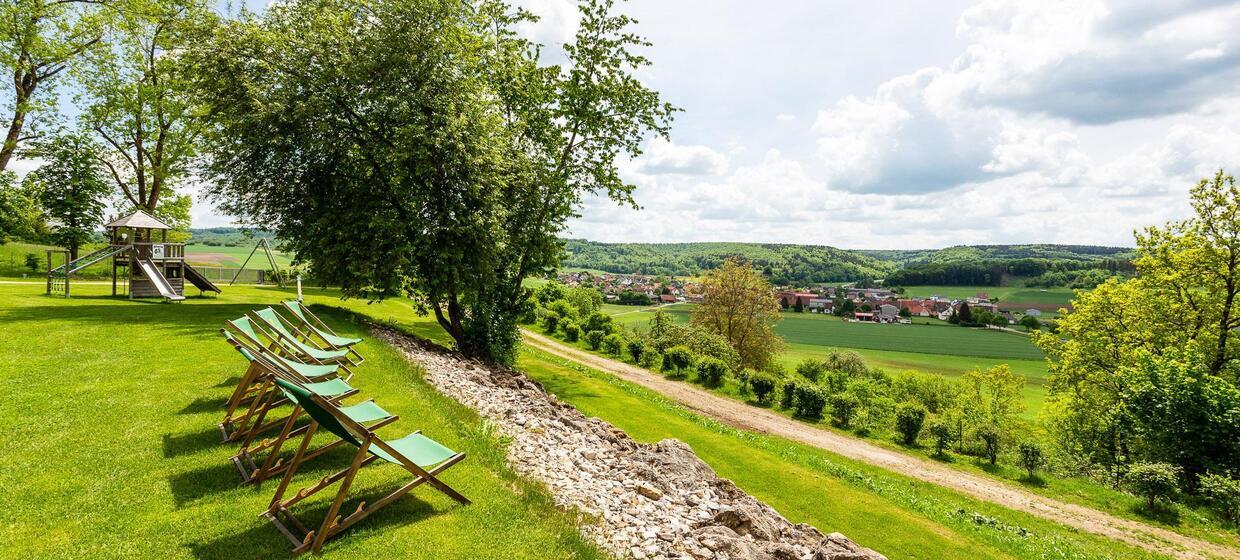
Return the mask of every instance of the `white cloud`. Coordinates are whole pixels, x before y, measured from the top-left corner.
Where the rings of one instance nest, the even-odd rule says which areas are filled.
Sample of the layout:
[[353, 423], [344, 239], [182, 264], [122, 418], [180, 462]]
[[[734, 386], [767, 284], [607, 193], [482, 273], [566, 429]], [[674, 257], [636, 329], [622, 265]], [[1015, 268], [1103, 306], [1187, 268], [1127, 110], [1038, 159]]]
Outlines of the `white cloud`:
[[523, 23], [518, 30], [528, 38], [535, 42], [548, 45], [557, 45], [571, 41], [576, 34], [580, 15], [577, 6], [577, 2], [570, 0], [518, 0], [515, 4], [538, 16], [538, 21]]
[[650, 174], [720, 175], [728, 170], [728, 158], [710, 147], [697, 145], [678, 145], [657, 136], [648, 143], [643, 155], [636, 163], [639, 171]]

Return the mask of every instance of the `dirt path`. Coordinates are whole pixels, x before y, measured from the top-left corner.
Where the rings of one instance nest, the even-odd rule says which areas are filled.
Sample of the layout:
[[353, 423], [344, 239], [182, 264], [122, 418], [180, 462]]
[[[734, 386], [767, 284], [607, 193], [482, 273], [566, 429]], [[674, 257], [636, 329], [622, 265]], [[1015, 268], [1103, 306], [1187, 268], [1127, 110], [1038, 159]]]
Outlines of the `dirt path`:
[[639, 367], [591, 354], [529, 330], [523, 330], [526, 342], [541, 350], [617, 376], [660, 393], [703, 415], [740, 429], [775, 435], [810, 445], [904, 475], [957, 491], [969, 496], [1034, 515], [1091, 533], [1111, 538], [1154, 552], [1178, 558], [1193, 559], [1223, 558], [1240, 559], [1240, 549], [1209, 542], [1137, 521], [1125, 519], [1091, 508], [1048, 498], [990, 478], [954, 470], [929, 460], [886, 449], [861, 440], [805, 424], [773, 412], [718, 395], [688, 383], [670, 380]]

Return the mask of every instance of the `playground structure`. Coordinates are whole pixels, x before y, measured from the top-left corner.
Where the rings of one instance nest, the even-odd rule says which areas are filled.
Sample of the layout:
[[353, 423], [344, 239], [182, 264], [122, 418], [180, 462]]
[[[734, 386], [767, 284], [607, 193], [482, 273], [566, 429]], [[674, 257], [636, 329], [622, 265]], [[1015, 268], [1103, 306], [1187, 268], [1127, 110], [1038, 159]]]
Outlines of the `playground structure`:
[[[105, 225], [110, 243], [92, 253], [70, 261], [65, 250], [48, 250], [47, 293], [63, 292], [66, 297], [70, 295], [73, 274], [106, 259], [112, 260], [112, 295], [127, 295], [130, 299], [160, 297], [170, 301], [184, 300], [184, 289], [186, 280], [203, 292], [212, 291], [220, 294], [220, 288], [185, 262], [185, 243], [167, 243], [167, 233], [171, 228], [145, 212], [136, 211]], [[64, 254], [64, 264], [53, 268], [53, 254]], [[154, 232], [159, 232], [160, 241], [154, 241]], [[118, 280], [121, 284], [122, 290], [118, 290]]]
[[272, 249], [266, 238], [259, 238], [259, 240], [229, 283], [229, 285], [234, 285], [241, 273], [245, 270], [252, 258], [261, 247], [263, 249], [271, 270], [279, 287], [284, 287], [283, 274], [277, 262]]

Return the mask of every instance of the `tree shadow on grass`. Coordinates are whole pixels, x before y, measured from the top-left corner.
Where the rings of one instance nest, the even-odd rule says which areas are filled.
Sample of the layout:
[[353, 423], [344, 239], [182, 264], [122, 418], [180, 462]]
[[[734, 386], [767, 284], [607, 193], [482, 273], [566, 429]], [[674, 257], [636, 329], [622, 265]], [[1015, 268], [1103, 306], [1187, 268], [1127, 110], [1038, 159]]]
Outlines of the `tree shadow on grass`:
[[1023, 476], [1018, 479], [1021, 484], [1032, 487], [1043, 488], [1047, 487], [1048, 483], [1043, 477], [1035, 473], [1031, 476]]
[[1151, 506], [1145, 503], [1140, 503], [1131, 507], [1130, 511], [1140, 517], [1172, 526], [1176, 526], [1180, 524], [1180, 513], [1177, 507], [1160, 502], [1156, 502]]
[[228, 402], [228, 398], [222, 396], [218, 397], [200, 397], [191, 402], [179, 411], [178, 414], [195, 414], [207, 412], [224, 411]]
[[187, 454], [192, 454], [208, 448], [220, 448], [223, 441], [223, 436], [217, 425], [213, 425], [198, 431], [174, 435], [169, 433], [162, 436], [163, 453], [165, 458], [172, 458]]
[[[254, 516], [254, 525], [241, 533], [203, 543], [191, 544], [192, 553], [197, 559], [208, 560], [246, 558], [292, 558], [292, 543], [263, 517]], [[425, 486], [419, 488], [384, 507], [349, 529], [327, 541], [322, 553], [330, 554], [334, 544], [344, 540], [361, 539], [401, 526], [420, 522], [438, 515], [449, 513], [461, 506], [453, 505], [439, 511], [416, 495], [419, 490], [426, 491]], [[308, 505], [298, 504], [291, 509], [301, 522], [316, 530], [324, 518], [335, 490], [333, 486], [315, 497], [316, 503]], [[365, 500], [369, 503], [398, 488], [401, 484], [392, 484], [381, 489], [358, 494], [351, 494], [340, 511], [346, 515], [354, 510], [359, 500]]]

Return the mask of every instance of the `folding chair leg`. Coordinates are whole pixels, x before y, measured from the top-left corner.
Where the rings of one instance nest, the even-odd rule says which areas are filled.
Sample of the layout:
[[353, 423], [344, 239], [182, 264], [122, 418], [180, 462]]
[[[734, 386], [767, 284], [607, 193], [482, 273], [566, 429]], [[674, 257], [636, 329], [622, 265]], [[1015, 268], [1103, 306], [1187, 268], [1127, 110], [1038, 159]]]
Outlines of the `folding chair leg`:
[[368, 436], [359, 447], [351, 465], [341, 483], [340, 487], [313, 542], [312, 551], [319, 552], [327, 538], [331, 535], [339, 520], [338, 515], [340, 508], [347, 496], [352, 483], [358, 471], [367, 457], [367, 451], [371, 443], [371, 438]]

